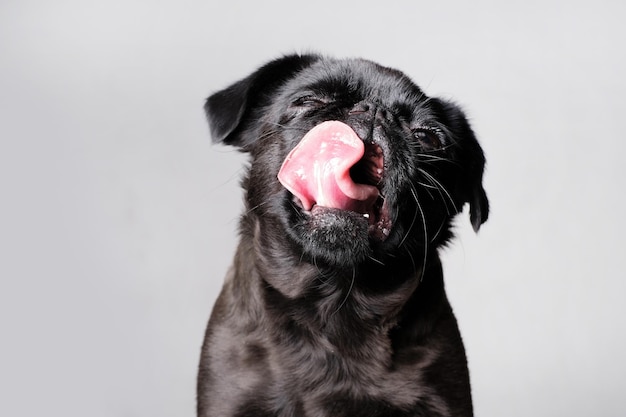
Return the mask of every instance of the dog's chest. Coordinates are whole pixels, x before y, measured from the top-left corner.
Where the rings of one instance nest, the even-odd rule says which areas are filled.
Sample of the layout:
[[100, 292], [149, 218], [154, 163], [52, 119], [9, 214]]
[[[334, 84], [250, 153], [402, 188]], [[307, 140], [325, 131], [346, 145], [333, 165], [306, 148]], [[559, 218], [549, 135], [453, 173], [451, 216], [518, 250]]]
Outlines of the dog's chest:
[[370, 417], [395, 415], [400, 416], [406, 415], [401, 410], [412, 410], [410, 416], [417, 409], [430, 410], [429, 415], [448, 415], [444, 401], [425, 382], [425, 373], [437, 357], [437, 351], [431, 348], [417, 349], [401, 353], [401, 358], [396, 357], [386, 344], [382, 343], [372, 343], [360, 351], [358, 356], [345, 355], [333, 349], [314, 351], [300, 349], [280, 353], [270, 367], [277, 371], [273, 383], [276, 389], [269, 390], [280, 394], [270, 402], [284, 400], [287, 395], [288, 402], [302, 408], [294, 415], [309, 416], [357, 417], [362, 415]]

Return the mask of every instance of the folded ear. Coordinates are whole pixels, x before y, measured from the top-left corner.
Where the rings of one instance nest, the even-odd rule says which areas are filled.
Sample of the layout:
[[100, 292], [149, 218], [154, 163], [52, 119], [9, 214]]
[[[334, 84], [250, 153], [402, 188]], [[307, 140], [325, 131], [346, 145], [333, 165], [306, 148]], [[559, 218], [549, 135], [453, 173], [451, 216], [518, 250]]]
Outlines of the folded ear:
[[489, 212], [489, 202], [482, 184], [485, 161], [484, 153], [463, 111], [455, 103], [439, 99], [433, 99], [432, 103], [440, 112], [453, 137], [455, 148], [462, 167], [461, 178], [458, 184], [457, 192], [462, 198], [464, 203], [469, 203], [469, 212], [471, 224], [476, 233], [480, 227], [488, 218]]
[[259, 109], [268, 104], [271, 98], [282, 84], [300, 71], [320, 58], [315, 55], [288, 55], [270, 62], [260, 68], [247, 77], [222, 90], [215, 93], [208, 98], [204, 107], [209, 125], [213, 142], [237, 146], [244, 150], [257, 139], [251, 130], [251, 122], [256, 119]]
[[489, 202], [482, 184], [482, 178], [480, 184], [475, 184], [475, 187], [471, 194], [470, 207], [470, 220], [475, 232], [479, 230], [481, 225], [487, 220], [489, 212]]

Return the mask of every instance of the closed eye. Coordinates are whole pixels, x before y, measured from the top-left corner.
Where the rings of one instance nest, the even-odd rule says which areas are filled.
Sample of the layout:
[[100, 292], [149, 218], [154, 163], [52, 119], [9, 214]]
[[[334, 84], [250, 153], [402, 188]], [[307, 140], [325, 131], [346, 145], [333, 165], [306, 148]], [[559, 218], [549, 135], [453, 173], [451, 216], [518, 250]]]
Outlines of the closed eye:
[[298, 107], [305, 107], [309, 108], [314, 107], [321, 107], [327, 105], [327, 101], [315, 96], [304, 96], [300, 97], [293, 101], [292, 105]]

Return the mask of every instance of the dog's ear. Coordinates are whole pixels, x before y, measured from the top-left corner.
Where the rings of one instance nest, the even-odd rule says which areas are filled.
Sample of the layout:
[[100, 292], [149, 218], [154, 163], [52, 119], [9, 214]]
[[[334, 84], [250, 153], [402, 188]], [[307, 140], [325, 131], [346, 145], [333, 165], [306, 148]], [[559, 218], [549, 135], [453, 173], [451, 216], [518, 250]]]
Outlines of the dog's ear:
[[463, 199], [463, 203], [469, 203], [469, 213], [471, 223], [475, 232], [479, 230], [482, 224], [487, 220], [489, 213], [489, 202], [482, 183], [485, 163], [485, 156], [465, 115], [458, 105], [449, 101], [433, 98], [432, 103], [450, 131], [455, 149], [462, 165], [461, 180], [456, 191]]
[[470, 220], [475, 232], [477, 232], [482, 224], [487, 220], [489, 212], [489, 202], [485, 191], [482, 185], [482, 172], [481, 174], [481, 179], [479, 183], [475, 183], [471, 194], [470, 207]]
[[288, 55], [272, 61], [263, 66], [247, 77], [222, 90], [215, 93], [208, 98], [204, 107], [209, 125], [213, 142], [237, 146], [245, 150], [257, 139], [252, 131], [251, 126], [258, 116], [259, 110], [266, 105], [282, 84], [300, 71], [320, 58], [315, 55]]

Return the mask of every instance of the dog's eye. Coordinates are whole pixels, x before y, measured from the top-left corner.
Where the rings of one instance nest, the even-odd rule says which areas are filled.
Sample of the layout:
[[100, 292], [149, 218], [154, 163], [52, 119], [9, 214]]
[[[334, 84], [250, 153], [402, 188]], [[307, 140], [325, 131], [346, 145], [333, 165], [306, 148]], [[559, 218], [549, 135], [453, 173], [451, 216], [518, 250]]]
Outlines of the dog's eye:
[[320, 107], [325, 105], [326, 103], [325, 101], [319, 98], [312, 96], [304, 96], [294, 100], [293, 105], [299, 107]]
[[424, 129], [417, 129], [413, 131], [413, 135], [419, 142], [422, 147], [426, 150], [433, 150], [440, 149], [442, 146], [441, 140], [439, 138], [436, 132], [430, 130]]

